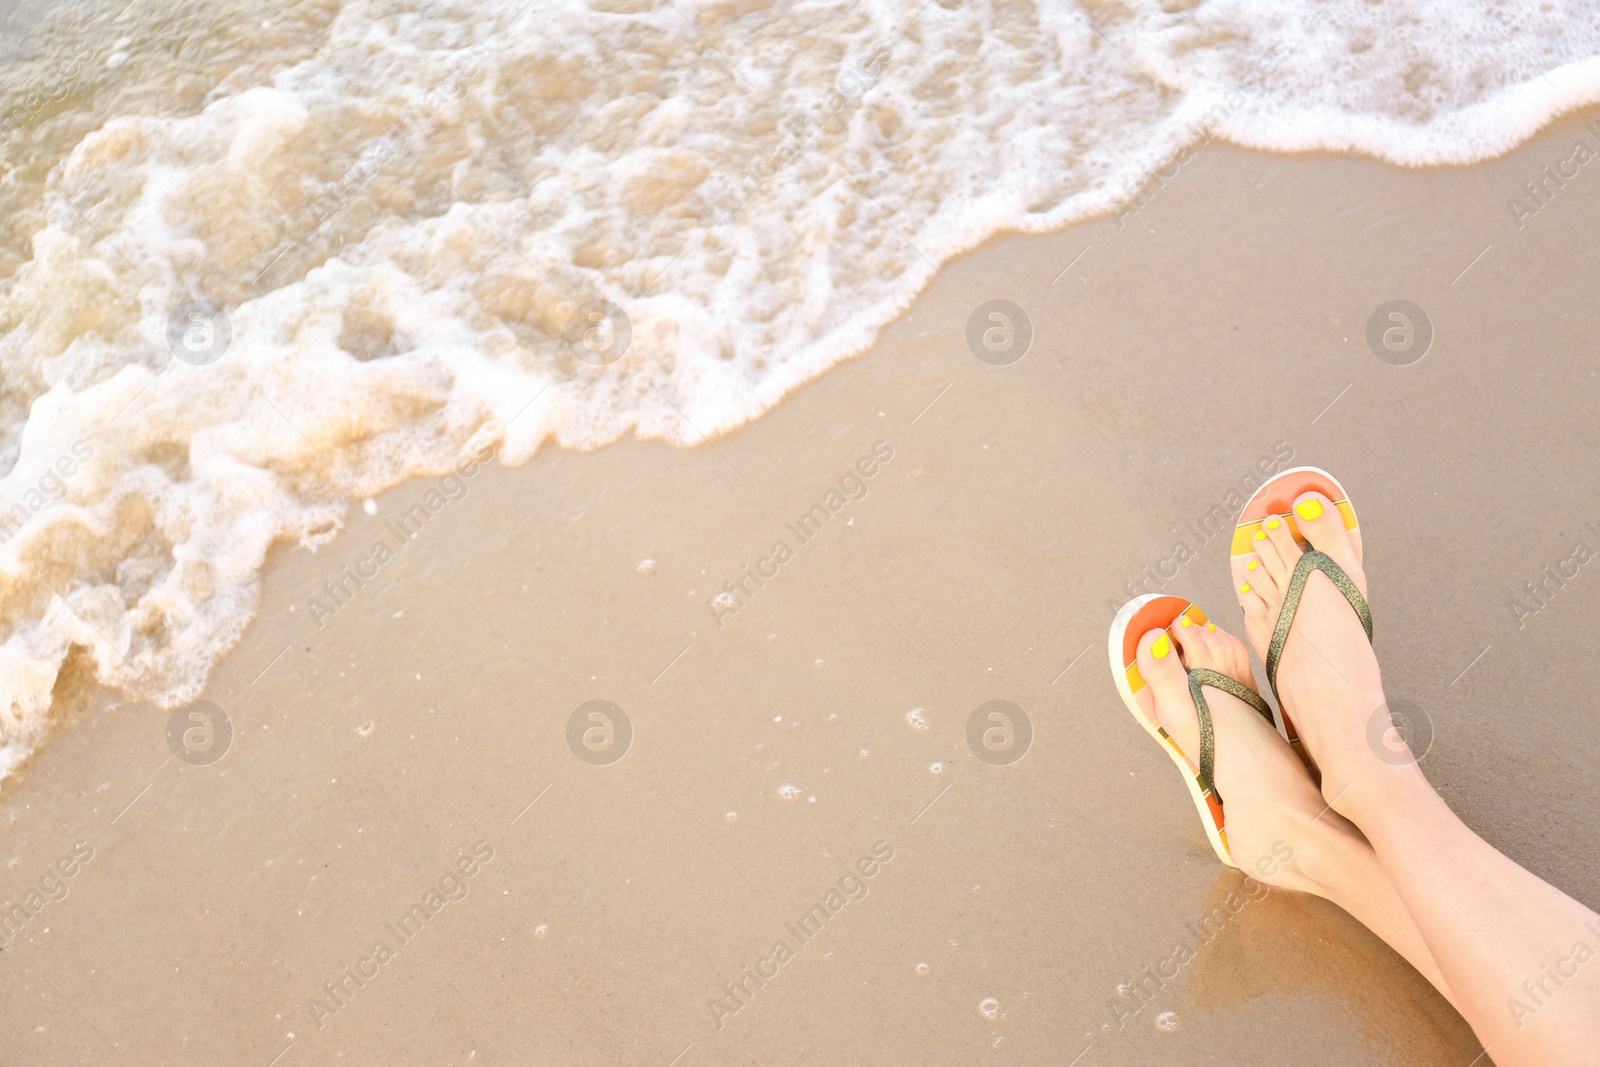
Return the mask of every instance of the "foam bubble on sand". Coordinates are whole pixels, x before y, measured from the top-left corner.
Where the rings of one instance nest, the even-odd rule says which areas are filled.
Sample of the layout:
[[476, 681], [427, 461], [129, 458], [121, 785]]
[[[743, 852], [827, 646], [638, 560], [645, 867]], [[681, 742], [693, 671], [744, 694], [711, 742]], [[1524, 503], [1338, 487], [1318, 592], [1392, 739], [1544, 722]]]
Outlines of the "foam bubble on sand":
[[[1594, 0], [1479, 4], [1131, 0], [1049, 5], [822, 0], [766, 5], [710, 0], [458, 0], [420, 6], [391, 0], [279, 4], [270, 19], [240, 4], [185, 5], [154, 0], [5, 42], [15, 60], [0, 73], [0, 341], [0, 774], [38, 739], [65, 664], [136, 697], [171, 706], [193, 698], [257, 609], [259, 569], [275, 541], [315, 548], [337, 535], [352, 504], [489, 447], [514, 465], [548, 442], [589, 450], [628, 433], [690, 446], [760, 415], [797, 386], [866, 347], [932, 277], [936, 264], [1002, 230], [1044, 231], [1117, 206], [1180, 146], [1215, 135], [1263, 148], [1359, 150], [1405, 164], [1473, 161], [1506, 150], [1560, 111], [1600, 98], [1600, 22]], [[231, 339], [220, 360], [200, 367], [173, 358], [167, 324], [181, 304], [198, 299], [224, 310]]]

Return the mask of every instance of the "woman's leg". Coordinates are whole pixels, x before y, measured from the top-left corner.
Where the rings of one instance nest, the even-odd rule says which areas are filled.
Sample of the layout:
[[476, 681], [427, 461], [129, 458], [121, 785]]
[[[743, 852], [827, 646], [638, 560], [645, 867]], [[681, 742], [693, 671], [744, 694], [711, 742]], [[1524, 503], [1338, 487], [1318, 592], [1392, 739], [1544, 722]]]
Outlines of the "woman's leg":
[[[1402, 955], [1453, 1004], [1453, 994], [1410, 915], [1368, 843], [1348, 820], [1328, 808], [1306, 768], [1285, 741], [1256, 711], [1226, 693], [1208, 688], [1205, 693], [1216, 737], [1215, 785], [1225, 804], [1230, 852], [1243, 872], [1271, 886], [1314, 893], [1342, 907]], [[1159, 721], [1186, 754], [1198, 753], [1198, 718], [1188, 686], [1186, 669], [1208, 668], [1252, 686], [1248, 653], [1241, 641], [1221, 630], [1179, 627], [1176, 643], [1158, 644], [1163, 631], [1153, 630], [1143, 635], [1138, 646], [1138, 669], [1153, 689]]]
[[[1376, 659], [1353, 610], [1325, 575], [1313, 573], [1306, 587], [1279, 665], [1279, 691], [1322, 775], [1322, 793], [1330, 807], [1359, 827], [1413, 919], [1450, 990], [1451, 998], [1500, 1067], [1594, 1062], [1600, 1043], [1600, 916], [1515, 864], [1483, 841], [1456, 817], [1389, 733], [1386, 743], [1375, 743], [1374, 736], [1387, 734], [1387, 709]], [[1299, 551], [1282, 525], [1259, 544], [1257, 568], [1247, 571], [1249, 556], [1234, 562], [1249, 638], [1263, 656]], [[1366, 593], [1360, 554], [1331, 503], [1314, 492], [1297, 501], [1298, 524], [1313, 546], [1334, 559]]]

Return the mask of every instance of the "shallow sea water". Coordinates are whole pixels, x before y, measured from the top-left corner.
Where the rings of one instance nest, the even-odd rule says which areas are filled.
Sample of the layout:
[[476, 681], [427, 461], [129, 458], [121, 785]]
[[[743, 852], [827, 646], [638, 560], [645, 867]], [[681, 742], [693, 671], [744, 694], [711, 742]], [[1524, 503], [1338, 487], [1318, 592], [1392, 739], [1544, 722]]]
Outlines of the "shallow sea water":
[[1212, 136], [1266, 149], [1358, 151], [1410, 166], [1463, 163], [1503, 153], [1561, 112], [1600, 99], [1600, 4], [1571, 1], [1528, 12], [1523, 4], [1202, 2], [1056, 5], [895, 2], [418, 2], [132, 3], [8, 7], [0, 111], [0, 774], [38, 744], [64, 670], [169, 707], [193, 698], [254, 615], [265, 554], [281, 540], [313, 549], [333, 539], [358, 503], [409, 477], [443, 474], [470, 455], [521, 464], [546, 444], [590, 450], [629, 434], [691, 446], [759, 416], [800, 385], [866, 348], [951, 257], [1004, 230], [1047, 231], [1098, 213], [1136, 213], [1148, 177]]

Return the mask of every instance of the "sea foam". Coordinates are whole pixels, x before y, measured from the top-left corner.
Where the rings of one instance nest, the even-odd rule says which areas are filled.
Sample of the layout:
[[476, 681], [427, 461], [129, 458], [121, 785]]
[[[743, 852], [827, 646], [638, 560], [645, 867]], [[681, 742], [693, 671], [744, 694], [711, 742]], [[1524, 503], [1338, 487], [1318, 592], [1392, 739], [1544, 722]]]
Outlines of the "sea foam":
[[[795, 388], [868, 346], [950, 257], [1003, 230], [1042, 232], [1121, 207], [1183, 146], [1215, 136], [1260, 149], [1357, 151], [1409, 166], [1465, 163], [1503, 153], [1561, 112], [1600, 100], [1600, 3], [1421, 0], [1130, 0], [1051, 4], [866, 0], [546, 0], [354, 1], [257, 7], [147, 3], [44, 25], [13, 40], [0, 94], [0, 368], [0, 774], [39, 740], [65, 663], [134, 698], [169, 706], [193, 699], [256, 611], [262, 560], [280, 539], [314, 548], [337, 535], [350, 505], [410, 477], [439, 473], [487, 444], [518, 465], [545, 443], [590, 450], [629, 434], [690, 446], [762, 414]], [[168, 321], [191, 300], [222, 309], [229, 339], [220, 360], [201, 366], [175, 358]], [[626, 314], [627, 351], [608, 363], [567, 340], [574, 314], [591, 301]]]

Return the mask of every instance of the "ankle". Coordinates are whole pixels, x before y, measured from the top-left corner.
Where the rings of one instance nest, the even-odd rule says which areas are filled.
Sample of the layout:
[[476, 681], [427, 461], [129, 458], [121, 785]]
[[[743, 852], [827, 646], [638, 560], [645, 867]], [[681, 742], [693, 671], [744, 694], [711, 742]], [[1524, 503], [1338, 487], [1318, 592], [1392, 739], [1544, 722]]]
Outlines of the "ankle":
[[[1413, 761], [1397, 763], [1374, 755], [1355, 768], [1335, 794], [1328, 796], [1330, 807], [1365, 832], [1370, 826], [1380, 826], [1393, 820], [1395, 813], [1416, 810], [1418, 806], [1437, 799], [1437, 795], [1418, 765]], [[1324, 783], [1326, 793], [1330, 784]]]
[[1293, 865], [1297, 876], [1295, 887], [1338, 904], [1356, 890], [1366, 873], [1361, 862], [1364, 853], [1370, 853], [1370, 848], [1352, 824], [1330, 810], [1305, 827], [1297, 836]]

